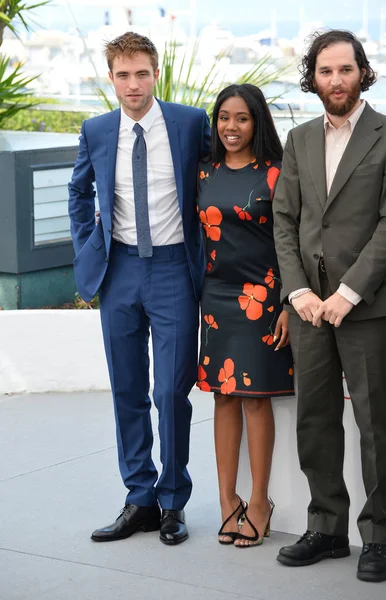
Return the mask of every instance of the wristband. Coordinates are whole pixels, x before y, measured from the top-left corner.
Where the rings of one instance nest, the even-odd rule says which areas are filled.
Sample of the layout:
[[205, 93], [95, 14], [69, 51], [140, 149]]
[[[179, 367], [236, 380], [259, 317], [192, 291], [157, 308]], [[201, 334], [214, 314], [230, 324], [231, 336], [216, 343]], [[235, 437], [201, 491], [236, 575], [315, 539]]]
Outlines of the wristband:
[[298, 291], [291, 296], [291, 300], [290, 302], [292, 305], [293, 300], [296, 299], [304, 294], [313, 291], [309, 288]]

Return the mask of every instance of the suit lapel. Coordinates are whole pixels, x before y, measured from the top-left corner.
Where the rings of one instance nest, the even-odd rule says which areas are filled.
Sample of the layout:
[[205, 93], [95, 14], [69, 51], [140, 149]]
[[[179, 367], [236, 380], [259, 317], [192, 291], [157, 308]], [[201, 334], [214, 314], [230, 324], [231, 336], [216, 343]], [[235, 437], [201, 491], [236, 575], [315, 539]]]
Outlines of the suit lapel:
[[357, 123], [345, 150], [332, 183], [325, 208], [327, 209], [336, 197], [356, 168], [362, 161], [379, 138], [381, 134], [376, 130], [382, 127], [382, 122], [379, 118], [376, 112], [367, 105]]
[[320, 117], [312, 122], [309, 130], [306, 135], [306, 145], [308, 162], [311, 175], [319, 200], [323, 208], [325, 207], [327, 196], [326, 180], [325, 157], [325, 138], [323, 121], [323, 117]]
[[121, 112], [119, 108], [111, 113], [112, 121], [111, 126], [108, 132], [107, 148], [107, 186], [109, 202], [110, 202], [111, 214], [112, 214], [114, 205], [115, 185], [115, 176], [117, 152]]
[[178, 127], [170, 104], [157, 99], [161, 108], [164, 117], [169, 140], [174, 170], [179, 207], [182, 215], [183, 184], [182, 173], [181, 155], [178, 131]]

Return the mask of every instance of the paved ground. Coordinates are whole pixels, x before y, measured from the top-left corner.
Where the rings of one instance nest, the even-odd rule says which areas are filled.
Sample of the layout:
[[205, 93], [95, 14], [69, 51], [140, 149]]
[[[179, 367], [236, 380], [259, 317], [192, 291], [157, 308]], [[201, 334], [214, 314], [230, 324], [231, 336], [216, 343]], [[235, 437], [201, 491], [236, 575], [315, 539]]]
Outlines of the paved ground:
[[[194, 417], [190, 471], [196, 485], [187, 512], [191, 538], [178, 547], [166, 547], [159, 542], [156, 533], [138, 534], [129, 539], [109, 544], [95, 544], [88, 539], [91, 531], [114, 520], [124, 501], [125, 493], [117, 469], [111, 399], [108, 393], [50, 394], [0, 397], [0, 600], [170, 600], [182, 598], [186, 600], [254, 599], [259, 600], [334, 600], [385, 599], [386, 584], [364, 584], [355, 579], [355, 574], [359, 548], [352, 548], [352, 557], [300, 569], [288, 569], [275, 561], [278, 548], [296, 538], [275, 531], [261, 547], [244, 550], [220, 546], [216, 540], [219, 519], [212, 435], [212, 406], [208, 396], [195, 392], [192, 396]], [[157, 438], [154, 451], [158, 452]]]

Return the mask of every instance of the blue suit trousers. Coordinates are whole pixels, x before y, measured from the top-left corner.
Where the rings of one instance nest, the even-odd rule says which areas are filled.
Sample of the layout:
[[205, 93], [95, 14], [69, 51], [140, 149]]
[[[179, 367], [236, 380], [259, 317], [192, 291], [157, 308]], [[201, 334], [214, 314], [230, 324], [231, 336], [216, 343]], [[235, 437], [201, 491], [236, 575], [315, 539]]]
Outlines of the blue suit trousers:
[[[163, 509], [182, 510], [190, 496], [192, 485], [188, 470], [190, 426], [192, 410], [188, 395], [197, 378], [198, 303], [195, 298], [184, 244], [153, 247], [153, 257], [139, 258], [137, 247], [113, 241], [108, 269], [99, 292], [103, 335], [114, 401], [119, 465], [123, 481], [129, 491], [126, 502], [142, 506], [153, 506], [158, 502]], [[151, 455], [153, 435], [150, 417], [149, 378], [149, 339], [150, 331], [152, 336], [154, 371], [154, 384], [153, 399], [158, 411], [162, 470], [159, 477]]]

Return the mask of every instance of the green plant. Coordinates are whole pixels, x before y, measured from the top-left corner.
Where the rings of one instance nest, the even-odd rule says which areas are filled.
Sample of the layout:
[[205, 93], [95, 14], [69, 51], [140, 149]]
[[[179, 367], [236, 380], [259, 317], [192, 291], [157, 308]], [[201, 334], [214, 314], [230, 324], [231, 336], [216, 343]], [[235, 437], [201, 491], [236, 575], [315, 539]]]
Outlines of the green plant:
[[[34, 102], [29, 102], [32, 94], [27, 88], [37, 77], [27, 77], [23, 75], [22, 70], [23, 65], [19, 64], [12, 71], [9, 58], [0, 54], [0, 128], [2, 128], [4, 121], [19, 112], [33, 106]], [[14, 22], [15, 18], [27, 31], [30, 30], [29, 18], [33, 10], [46, 4], [51, 0], [43, 0], [37, 3], [31, 4], [23, 0], [0, 0], [0, 47], [3, 42], [4, 30], [8, 27], [17, 37], [18, 33], [17, 27]]]
[[5, 118], [2, 124], [3, 129], [18, 131], [32, 131], [49, 132], [72, 133], [79, 133], [84, 120], [92, 116], [86, 112], [58, 111], [51, 110], [45, 111], [32, 108], [32, 109], [20, 111], [9, 118]]
[[26, 86], [30, 84], [37, 77], [25, 77], [22, 73], [22, 65], [19, 65], [7, 76], [7, 70], [9, 66], [10, 59], [0, 55], [0, 128], [4, 120], [13, 116], [21, 110], [34, 106], [37, 102], [26, 102], [32, 97], [32, 92], [25, 90]]
[[[199, 44], [197, 39], [190, 54], [184, 53], [178, 72], [176, 61], [177, 57], [176, 52], [177, 47], [175, 41], [166, 45], [160, 77], [157, 83], [156, 92], [163, 99], [206, 109], [211, 117], [215, 100], [219, 92], [231, 82], [225, 80], [225, 75], [219, 81], [219, 65], [222, 59], [227, 58], [228, 52], [224, 51], [218, 55], [216, 60], [212, 65], [201, 77], [193, 79], [193, 69], [197, 56]], [[234, 83], [250, 83], [261, 87], [275, 80], [286, 71], [287, 67], [271, 72], [269, 66], [270, 56], [268, 55], [261, 59], [247, 71], [238, 78]]]
[[16, 18], [20, 21], [24, 28], [28, 31], [30, 30], [29, 18], [35, 9], [48, 4], [51, 0], [43, 0], [34, 4], [30, 4], [22, 0], [0, 0], [0, 46], [2, 45], [3, 39], [4, 29], [9, 28], [17, 37], [18, 33], [17, 26], [12, 22]]
[[99, 303], [99, 299], [97, 295], [89, 302], [84, 301], [79, 294], [80, 293], [76, 293], [75, 296], [74, 304], [74, 308], [79, 309], [98, 309], [100, 308]]
[[[111, 102], [103, 89], [97, 86], [91, 86], [94, 92], [97, 96], [99, 100], [103, 107], [109, 111], [111, 111], [115, 109], [118, 105], [115, 103]], [[111, 85], [112, 94], [113, 92], [113, 86]]]
[[[216, 93], [217, 87], [214, 82], [218, 73], [217, 63], [213, 63], [211, 67], [205, 72], [199, 83], [198, 78], [193, 79], [193, 67], [197, 57], [199, 42], [197, 39], [189, 55], [187, 50], [182, 58], [179, 70], [177, 71], [177, 46], [176, 42], [170, 42], [165, 44], [165, 49], [159, 78], [156, 85], [156, 96], [165, 101], [179, 102], [190, 106], [203, 107], [207, 107]], [[226, 56], [226, 52], [224, 52], [217, 58], [220, 60]]]
[[[161, 99], [207, 109], [207, 113], [211, 117], [216, 97], [223, 88], [230, 83], [224, 76], [219, 80], [219, 66], [222, 60], [228, 56], [228, 51], [221, 52], [211, 67], [198, 77], [193, 75], [193, 69], [198, 54], [199, 38], [195, 43], [190, 53], [186, 52], [183, 56], [179, 68], [177, 66], [177, 45], [174, 41], [166, 44], [160, 76], [156, 85], [156, 95]], [[288, 67], [272, 70], [270, 66], [270, 56], [267, 55], [260, 59], [247, 71], [232, 83], [250, 83], [262, 87], [276, 80], [287, 71]], [[276, 98], [272, 98], [267, 100], [273, 102]]]

